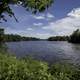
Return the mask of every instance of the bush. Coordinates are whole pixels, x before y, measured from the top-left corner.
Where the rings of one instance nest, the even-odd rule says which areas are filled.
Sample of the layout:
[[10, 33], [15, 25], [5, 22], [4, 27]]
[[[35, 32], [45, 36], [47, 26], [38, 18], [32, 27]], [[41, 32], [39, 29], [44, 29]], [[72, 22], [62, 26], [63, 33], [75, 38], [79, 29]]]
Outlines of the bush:
[[19, 60], [15, 58], [17, 57], [14, 57], [6, 55], [0, 54], [0, 80], [54, 80], [51, 75], [52, 74], [48, 73], [48, 67], [46, 63], [39, 62], [34, 60], [25, 60], [27, 61], [23, 60]]
[[54, 64], [53, 66], [49, 67], [47, 63], [39, 61], [34, 60], [30, 58], [20, 59], [16, 59], [16, 58], [15, 56], [11, 56], [6, 54], [0, 54], [0, 80], [80, 80], [80, 69], [79, 69], [72, 65], [66, 64]]
[[[74, 79], [73, 78], [73, 74], [77, 71], [75, 67], [73, 65], [69, 64], [53, 64], [55, 65], [51, 66], [50, 71], [51, 75], [53, 75], [59, 80], [76, 80]], [[78, 79], [77, 78], [77, 80], [78, 80]]]

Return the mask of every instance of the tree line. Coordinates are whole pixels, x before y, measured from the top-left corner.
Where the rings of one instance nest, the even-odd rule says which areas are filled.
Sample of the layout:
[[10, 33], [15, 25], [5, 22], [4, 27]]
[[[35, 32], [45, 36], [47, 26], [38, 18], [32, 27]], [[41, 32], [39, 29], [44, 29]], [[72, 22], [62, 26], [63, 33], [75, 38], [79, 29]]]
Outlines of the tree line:
[[11, 34], [7, 34], [5, 35], [4, 36], [4, 40], [8, 42], [9, 40], [9, 42], [12, 41], [31, 41], [40, 40], [38, 38], [32, 37], [26, 37], [15, 34], [16, 35]]
[[[7, 42], [10, 41], [8, 42], [13, 41], [32, 41], [41, 40], [41, 39], [33, 37], [28, 37], [22, 36], [15, 34], [16, 35], [12, 34], [4, 34], [4, 29], [0, 29], [0, 42], [7, 41]], [[78, 28], [77, 30], [73, 32], [70, 36], [53, 36], [48, 38], [47, 40], [50, 41], [67, 41], [71, 43], [80, 43], [80, 30]]]
[[68, 40], [68, 36], [51, 36], [53, 37], [49, 37], [48, 40], [49, 41], [67, 41]]
[[15, 34], [4, 34], [4, 29], [0, 29], [0, 42], [4, 42], [17, 41], [30, 41], [41, 40], [38, 38], [32, 37], [28, 37], [22, 36]]
[[80, 30], [78, 29], [74, 31], [73, 32], [70, 36], [56, 36], [50, 37], [49, 36], [48, 41], [67, 41], [71, 43], [80, 43]]

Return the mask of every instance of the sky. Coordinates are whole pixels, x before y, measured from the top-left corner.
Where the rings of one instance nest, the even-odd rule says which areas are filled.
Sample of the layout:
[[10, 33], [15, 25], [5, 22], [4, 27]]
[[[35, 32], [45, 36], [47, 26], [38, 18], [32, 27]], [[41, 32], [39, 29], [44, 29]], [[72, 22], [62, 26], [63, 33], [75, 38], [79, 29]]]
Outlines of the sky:
[[6, 15], [7, 21], [7, 22], [2, 21], [2, 23], [0, 23], [0, 27], [3, 27], [5, 29], [5, 33], [8, 34], [18, 34], [23, 36], [34, 37], [40, 38], [44, 39], [49, 37], [52, 36], [57, 36], [62, 35], [60, 36], [66, 35], [70, 35], [74, 30], [79, 29], [80, 29], [80, 0], [54, 0], [54, 3], [49, 9], [42, 13], [38, 13], [35, 15], [25, 10], [23, 7], [15, 5], [11, 5], [11, 7], [13, 11], [15, 14], [15, 15], [19, 22], [16, 22], [14, 18], [11, 18]]

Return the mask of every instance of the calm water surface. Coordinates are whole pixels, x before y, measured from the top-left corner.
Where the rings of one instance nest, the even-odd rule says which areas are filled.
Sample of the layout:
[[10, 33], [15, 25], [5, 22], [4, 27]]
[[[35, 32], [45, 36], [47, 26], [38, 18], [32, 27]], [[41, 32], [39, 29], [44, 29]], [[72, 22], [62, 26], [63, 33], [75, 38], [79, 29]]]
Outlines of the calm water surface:
[[31, 56], [36, 59], [42, 60], [53, 63], [53, 62], [62, 61], [66, 61], [73, 62], [79, 64], [80, 62], [80, 44], [73, 44], [66, 42], [61, 42], [51, 41], [53, 42], [45, 41], [28, 41], [24, 42], [11, 42], [7, 43], [8, 49], [8, 51], [12, 53], [13, 54], [14, 54], [18, 57], [23, 57], [27, 55]]

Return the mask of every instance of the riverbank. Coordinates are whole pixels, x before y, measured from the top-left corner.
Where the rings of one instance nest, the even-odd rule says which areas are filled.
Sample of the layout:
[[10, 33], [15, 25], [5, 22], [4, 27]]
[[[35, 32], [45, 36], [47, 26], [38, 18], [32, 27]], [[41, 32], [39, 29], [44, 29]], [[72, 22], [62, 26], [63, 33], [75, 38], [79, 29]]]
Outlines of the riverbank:
[[0, 53], [0, 80], [7, 80], [5, 79], [10, 80], [79, 80], [80, 78], [80, 70], [74, 66], [73, 65], [65, 64], [55, 64], [51, 66], [47, 66], [49, 65], [45, 62], [41, 62], [41, 61], [34, 60], [30, 58], [17, 59], [15, 56], [8, 55], [6, 52], [6, 54]]

